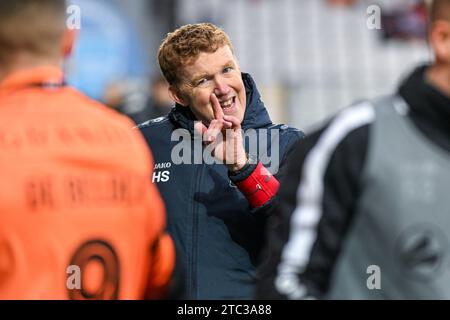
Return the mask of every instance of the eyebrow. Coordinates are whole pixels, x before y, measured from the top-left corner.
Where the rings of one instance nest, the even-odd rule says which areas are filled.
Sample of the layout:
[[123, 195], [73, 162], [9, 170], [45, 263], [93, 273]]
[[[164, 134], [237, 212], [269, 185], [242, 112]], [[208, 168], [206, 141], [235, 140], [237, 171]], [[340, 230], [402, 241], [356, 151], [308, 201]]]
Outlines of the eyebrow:
[[[210, 77], [211, 75], [212, 74], [205, 73], [201, 73], [193, 78], [192, 82], [195, 83], [201, 79]], [[222, 65], [222, 69], [226, 67], [234, 65], [234, 62], [231, 60], [228, 61]]]
[[201, 73], [203, 74], [199, 74], [199, 75], [194, 77], [192, 81], [194, 83], [198, 82], [201, 79], [206, 78], [210, 76], [210, 74], [206, 73]]

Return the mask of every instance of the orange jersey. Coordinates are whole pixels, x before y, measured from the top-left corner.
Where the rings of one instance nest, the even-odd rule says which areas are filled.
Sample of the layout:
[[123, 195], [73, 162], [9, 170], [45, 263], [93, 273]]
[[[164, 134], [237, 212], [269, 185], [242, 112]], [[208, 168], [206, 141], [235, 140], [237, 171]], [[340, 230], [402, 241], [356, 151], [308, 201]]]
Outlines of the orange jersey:
[[141, 299], [147, 291], [148, 296], [157, 296], [167, 284], [173, 269], [175, 256], [171, 239], [163, 233], [165, 224], [164, 206], [157, 190], [151, 183], [152, 160], [146, 144], [138, 131], [132, 129], [132, 122], [110, 109], [89, 99], [70, 87], [62, 86], [63, 74], [58, 68], [44, 67], [15, 73], [0, 82], [0, 299]]

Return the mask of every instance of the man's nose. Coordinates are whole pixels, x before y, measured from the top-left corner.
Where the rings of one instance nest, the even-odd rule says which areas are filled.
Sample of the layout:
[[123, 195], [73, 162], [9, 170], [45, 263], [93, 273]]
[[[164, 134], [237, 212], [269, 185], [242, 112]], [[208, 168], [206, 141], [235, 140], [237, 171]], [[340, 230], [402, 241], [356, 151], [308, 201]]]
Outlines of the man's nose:
[[227, 95], [230, 93], [231, 89], [224, 80], [225, 79], [217, 78], [215, 79], [215, 83], [214, 94], [217, 96], [222, 96]]

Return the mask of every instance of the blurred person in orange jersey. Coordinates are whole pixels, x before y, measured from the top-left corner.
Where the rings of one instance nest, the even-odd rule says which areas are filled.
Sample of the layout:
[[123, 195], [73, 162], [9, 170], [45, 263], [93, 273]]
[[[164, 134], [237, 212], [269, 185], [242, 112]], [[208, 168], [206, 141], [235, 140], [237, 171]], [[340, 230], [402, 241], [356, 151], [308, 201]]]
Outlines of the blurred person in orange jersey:
[[157, 189], [148, 180], [152, 173], [152, 159], [144, 140], [131, 121], [65, 85], [61, 68], [62, 59], [70, 53], [74, 40], [74, 32], [65, 28], [65, 0], [1, 0], [0, 5], [0, 177], [0, 299], [133, 299], [165, 297], [172, 285], [175, 256], [172, 240], [165, 232], [165, 209]]

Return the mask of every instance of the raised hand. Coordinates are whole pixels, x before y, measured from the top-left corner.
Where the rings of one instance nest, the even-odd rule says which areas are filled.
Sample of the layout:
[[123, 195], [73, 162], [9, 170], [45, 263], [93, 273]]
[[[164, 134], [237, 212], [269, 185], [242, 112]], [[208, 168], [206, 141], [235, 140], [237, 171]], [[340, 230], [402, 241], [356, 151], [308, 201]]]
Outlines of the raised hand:
[[226, 165], [230, 171], [236, 171], [240, 169], [245, 165], [247, 158], [243, 144], [243, 140], [240, 121], [236, 117], [224, 115], [222, 108], [215, 94], [212, 94], [210, 98], [214, 113], [215, 118], [210, 123], [209, 128], [200, 122], [195, 124], [195, 129], [202, 134], [204, 144], [208, 146], [212, 151], [214, 157]]

